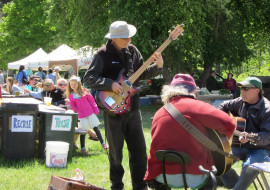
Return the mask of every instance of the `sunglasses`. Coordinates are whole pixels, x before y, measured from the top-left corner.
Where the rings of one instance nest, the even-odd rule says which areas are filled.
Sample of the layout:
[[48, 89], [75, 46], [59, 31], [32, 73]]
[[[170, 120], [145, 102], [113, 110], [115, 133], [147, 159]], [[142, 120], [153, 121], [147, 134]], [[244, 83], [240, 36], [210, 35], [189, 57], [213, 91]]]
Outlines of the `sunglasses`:
[[60, 83], [59, 86], [67, 86], [67, 84]]
[[250, 89], [255, 89], [255, 87], [242, 87], [239, 89], [246, 91], [248, 91]]

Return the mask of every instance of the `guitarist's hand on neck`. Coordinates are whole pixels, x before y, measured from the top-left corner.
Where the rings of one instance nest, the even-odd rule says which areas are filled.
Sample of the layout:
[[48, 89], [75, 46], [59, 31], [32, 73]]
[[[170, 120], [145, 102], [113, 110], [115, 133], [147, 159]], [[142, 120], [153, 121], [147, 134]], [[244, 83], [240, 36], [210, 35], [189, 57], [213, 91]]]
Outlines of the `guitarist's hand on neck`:
[[116, 82], [113, 82], [112, 87], [112, 91], [115, 92], [115, 93], [120, 95], [123, 89], [123, 87]]
[[241, 132], [240, 136], [239, 137], [239, 141], [243, 144], [247, 143], [248, 141], [246, 138], [246, 136], [249, 134], [246, 132]]
[[163, 58], [161, 54], [157, 52], [155, 52], [152, 57], [153, 62], [157, 64], [157, 67], [160, 68], [158, 69], [163, 68]]

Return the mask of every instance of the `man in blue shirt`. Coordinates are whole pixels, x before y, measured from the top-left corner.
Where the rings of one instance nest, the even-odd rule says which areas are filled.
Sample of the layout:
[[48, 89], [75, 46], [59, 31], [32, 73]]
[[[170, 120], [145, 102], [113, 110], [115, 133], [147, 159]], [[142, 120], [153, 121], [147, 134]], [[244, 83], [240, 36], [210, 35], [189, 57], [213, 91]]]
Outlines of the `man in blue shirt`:
[[39, 67], [38, 70], [39, 71], [34, 74], [37, 76], [42, 80], [46, 79], [46, 75], [43, 71], [43, 68], [41, 67]]

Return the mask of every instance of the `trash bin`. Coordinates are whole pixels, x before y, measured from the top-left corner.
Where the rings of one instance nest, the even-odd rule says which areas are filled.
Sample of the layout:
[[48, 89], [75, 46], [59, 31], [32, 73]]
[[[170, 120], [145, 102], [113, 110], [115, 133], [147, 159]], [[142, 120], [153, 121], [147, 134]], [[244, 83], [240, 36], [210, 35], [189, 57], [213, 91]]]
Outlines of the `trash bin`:
[[4, 159], [9, 160], [29, 159], [34, 158], [35, 154], [35, 143], [37, 119], [38, 109], [38, 104], [8, 103], [2, 103], [1, 109], [2, 115], [2, 134], [1, 153]]
[[45, 158], [45, 152], [46, 142], [49, 141], [61, 141], [69, 143], [68, 160], [71, 161], [72, 157], [73, 144], [74, 136], [75, 126], [77, 126], [78, 119], [77, 118], [77, 113], [71, 112], [73, 111], [67, 111], [64, 109], [54, 106], [53, 105], [44, 107], [44, 105], [40, 105], [39, 114], [40, 112], [39, 121], [39, 136], [38, 153], [38, 157], [41, 158]]

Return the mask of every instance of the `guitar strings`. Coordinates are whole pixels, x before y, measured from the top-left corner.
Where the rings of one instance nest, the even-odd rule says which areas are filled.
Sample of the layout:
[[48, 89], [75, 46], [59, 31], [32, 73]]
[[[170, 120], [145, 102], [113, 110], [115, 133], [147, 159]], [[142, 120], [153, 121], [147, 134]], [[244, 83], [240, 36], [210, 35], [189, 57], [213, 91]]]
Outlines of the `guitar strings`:
[[[128, 80], [132, 85], [137, 79], [146, 69], [152, 62], [151, 57], [150, 57], [129, 79]], [[156, 51], [157, 52], [161, 53], [170, 43], [172, 40], [170, 36]], [[121, 95], [114, 93], [112, 97], [115, 101], [115, 103], [116, 101], [118, 106], [120, 104], [122, 99], [121, 96]], [[124, 82], [122, 85], [123, 89], [122, 91], [125, 92], [129, 87]]]

